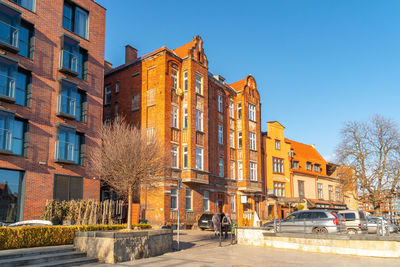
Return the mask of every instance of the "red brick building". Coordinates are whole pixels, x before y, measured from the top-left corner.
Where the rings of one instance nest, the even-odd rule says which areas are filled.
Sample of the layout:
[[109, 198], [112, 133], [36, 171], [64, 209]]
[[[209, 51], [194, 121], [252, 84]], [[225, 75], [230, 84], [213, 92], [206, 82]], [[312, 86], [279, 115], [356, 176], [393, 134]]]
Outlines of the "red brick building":
[[17, 220], [41, 218], [46, 200], [56, 199], [65, 200], [76, 198], [90, 198], [99, 199], [99, 182], [86, 167], [86, 156], [94, 144], [100, 141], [95, 134], [102, 122], [102, 110], [103, 98], [102, 94], [104, 67], [105, 9], [91, 0], [49, 0], [31, 1], [3, 0], [0, 5], [0, 222], [12, 222]]
[[[104, 119], [112, 119], [117, 113], [125, 116], [129, 122], [136, 125], [148, 133], [155, 133], [163, 145], [165, 153], [170, 153], [171, 165], [170, 173], [161, 179], [156, 187], [143, 187], [140, 195], [141, 217], [154, 224], [177, 223], [177, 205], [179, 200], [180, 220], [187, 225], [194, 224], [202, 213], [222, 211], [230, 214], [240, 224], [250, 224], [254, 218], [254, 213], [260, 205], [262, 191], [261, 166], [261, 157], [260, 98], [255, 80], [251, 75], [233, 84], [227, 84], [222, 76], [211, 74], [208, 70], [208, 62], [203, 46], [203, 40], [197, 35], [192, 41], [174, 50], [164, 47], [141, 57], [137, 57], [137, 50], [130, 46], [125, 47], [125, 64], [113, 69], [106, 66], [105, 80]], [[177, 185], [181, 179], [183, 186], [178, 195]]]

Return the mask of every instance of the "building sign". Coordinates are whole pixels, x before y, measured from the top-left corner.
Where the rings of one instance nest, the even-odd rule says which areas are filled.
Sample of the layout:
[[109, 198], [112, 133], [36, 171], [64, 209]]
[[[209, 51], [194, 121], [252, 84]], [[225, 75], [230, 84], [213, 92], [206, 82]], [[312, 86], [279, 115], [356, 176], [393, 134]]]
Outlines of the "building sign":
[[241, 196], [241, 201], [242, 205], [243, 203], [247, 203], [247, 196]]

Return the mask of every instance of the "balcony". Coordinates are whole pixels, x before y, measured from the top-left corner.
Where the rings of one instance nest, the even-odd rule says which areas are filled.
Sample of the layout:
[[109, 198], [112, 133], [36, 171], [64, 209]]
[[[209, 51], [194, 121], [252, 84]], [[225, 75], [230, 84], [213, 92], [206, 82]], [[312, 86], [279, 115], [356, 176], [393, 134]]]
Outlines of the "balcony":
[[196, 131], [196, 145], [204, 146], [204, 133], [199, 131]]
[[12, 154], [12, 132], [8, 129], [0, 128], [0, 153], [5, 154]]
[[71, 164], [75, 164], [74, 145], [74, 144], [69, 142], [58, 140], [56, 141], [55, 152], [55, 162], [60, 163]]
[[203, 171], [197, 170], [183, 170], [181, 176], [182, 182], [186, 183], [205, 184], [209, 184], [209, 178], [208, 173]]
[[19, 29], [16, 27], [8, 24], [0, 20], [0, 45], [1, 47], [10, 51], [14, 53], [18, 53], [19, 51]]
[[61, 93], [58, 97], [58, 104], [57, 111], [56, 115], [58, 116], [67, 118], [72, 119], [76, 119], [76, 100], [73, 98], [65, 95], [61, 95]]
[[237, 183], [238, 189], [239, 191], [251, 193], [261, 193], [262, 191], [262, 183], [261, 181], [243, 180], [239, 180]]
[[171, 130], [171, 141], [178, 143], [179, 141], [179, 131], [180, 133], [179, 129], [175, 128], [172, 127]]
[[60, 62], [60, 66], [59, 71], [64, 73], [69, 74], [73, 76], [77, 76], [78, 74], [78, 56], [68, 51], [64, 50], [61, 51]]
[[16, 79], [12, 77], [1, 74], [0, 75], [0, 99], [7, 102], [13, 103], [16, 101], [15, 97], [15, 93]]

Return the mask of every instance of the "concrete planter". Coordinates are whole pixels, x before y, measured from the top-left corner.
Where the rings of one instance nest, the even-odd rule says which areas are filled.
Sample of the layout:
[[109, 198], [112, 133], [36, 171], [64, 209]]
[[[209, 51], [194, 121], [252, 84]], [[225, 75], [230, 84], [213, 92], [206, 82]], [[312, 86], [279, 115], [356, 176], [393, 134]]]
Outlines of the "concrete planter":
[[173, 236], [171, 229], [163, 229], [161, 230], [146, 230], [130, 232], [99, 231], [89, 232], [80, 232], [76, 233], [74, 241], [74, 247], [79, 251], [86, 252], [89, 257], [94, 257], [107, 263], [113, 263], [126, 261], [159, 255], [164, 253], [172, 248]]

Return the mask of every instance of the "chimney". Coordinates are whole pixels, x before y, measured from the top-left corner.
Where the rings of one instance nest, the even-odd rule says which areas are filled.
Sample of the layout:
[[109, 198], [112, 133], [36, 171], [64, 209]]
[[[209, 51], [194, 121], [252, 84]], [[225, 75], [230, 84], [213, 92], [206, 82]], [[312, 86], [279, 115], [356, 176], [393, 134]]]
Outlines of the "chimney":
[[219, 81], [224, 82], [225, 80], [225, 78], [220, 75], [216, 74], [212, 76]]
[[109, 62], [105, 60], [104, 63], [104, 72], [106, 72], [112, 69], [112, 63]]
[[136, 49], [133, 47], [129, 45], [126, 45], [125, 48], [125, 64], [126, 64], [135, 60], [136, 58], [137, 60], [137, 49]]
[[311, 145], [315, 150], [315, 144], [311, 144]]

